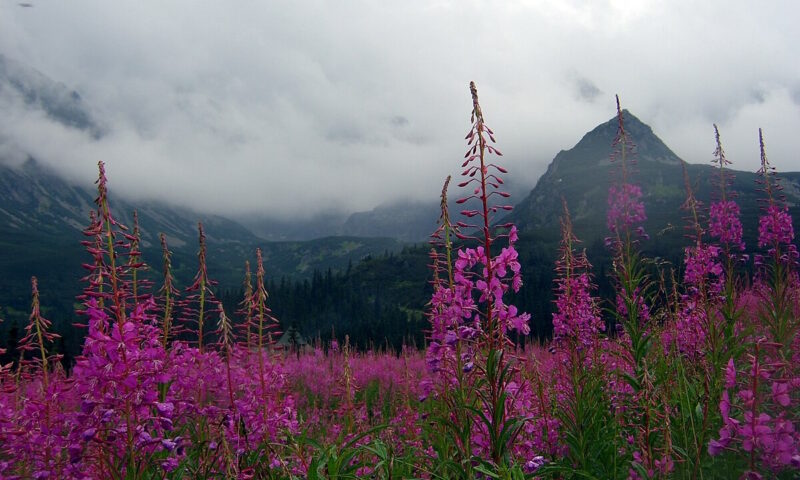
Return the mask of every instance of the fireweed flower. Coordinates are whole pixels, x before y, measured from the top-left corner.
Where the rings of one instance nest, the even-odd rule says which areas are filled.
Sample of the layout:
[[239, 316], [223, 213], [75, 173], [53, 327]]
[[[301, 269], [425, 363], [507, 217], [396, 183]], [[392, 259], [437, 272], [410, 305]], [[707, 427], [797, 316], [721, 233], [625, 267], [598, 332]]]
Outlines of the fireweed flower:
[[762, 248], [768, 248], [768, 254], [771, 256], [776, 256], [781, 263], [797, 263], [798, 255], [797, 249], [793, 242], [794, 238], [792, 219], [787, 207], [774, 204], [768, 206], [764, 214], [759, 218], [758, 237], [758, 246]]
[[[506, 305], [503, 301], [503, 295], [509, 290], [518, 291], [522, 283], [518, 254], [511, 239], [516, 237], [516, 227], [511, 227], [508, 247], [503, 248], [499, 255], [492, 259], [487, 258], [486, 251], [482, 246], [458, 250], [458, 258], [455, 263], [454, 279], [458, 292], [465, 296], [455, 301], [455, 313], [459, 312], [464, 313], [463, 306], [471, 303], [472, 292], [477, 292], [479, 296], [478, 303], [491, 303], [493, 317], [497, 319], [500, 332], [504, 334], [512, 329], [524, 335], [530, 332], [528, 324], [531, 315], [524, 313], [519, 313], [515, 307]], [[470, 314], [475, 329], [482, 329], [478, 316]], [[462, 329], [463, 333], [472, 334], [472, 329]], [[495, 274], [487, 279], [490, 268]]]
[[38, 283], [36, 276], [31, 278], [32, 296], [32, 300], [31, 313], [29, 317], [29, 322], [25, 329], [26, 334], [20, 341], [18, 348], [20, 352], [27, 352], [32, 351], [36, 352], [31, 361], [21, 359], [22, 362], [42, 371], [43, 387], [46, 390], [48, 386], [48, 376], [51, 369], [51, 365], [61, 360], [61, 355], [50, 355], [47, 353], [51, 345], [61, 336], [50, 331], [52, 327], [51, 321], [43, 317], [40, 310]]
[[554, 339], [558, 341], [573, 337], [576, 341], [579, 348], [588, 347], [594, 343], [596, 334], [606, 328], [600, 319], [597, 304], [590, 292], [593, 287], [589, 275], [581, 272], [577, 277], [560, 279], [557, 289], [556, 310], [553, 316]]
[[639, 269], [638, 253], [634, 247], [638, 237], [648, 238], [641, 223], [646, 220], [646, 216], [640, 187], [630, 183], [629, 178], [633, 165], [635, 165], [634, 146], [624, 127], [623, 113], [618, 96], [616, 97], [617, 109], [618, 129], [612, 145], [613, 150], [611, 157], [612, 164], [617, 164], [617, 179], [609, 189], [609, 208], [607, 214], [607, 225], [612, 235], [606, 242], [615, 257], [615, 273], [617, 285], [616, 306], [618, 318], [625, 325], [629, 335], [633, 333], [637, 337], [642, 336], [638, 325], [644, 325], [649, 321], [650, 309], [643, 295], [642, 276], [637, 273]]
[[696, 289], [708, 279], [712, 279], [712, 283], [709, 286], [714, 293], [719, 293], [721, 286], [718, 280], [723, 276], [723, 268], [718, 260], [720, 253], [720, 248], [713, 245], [704, 245], [700, 244], [693, 247], [686, 247], [684, 259], [685, 266], [684, 277], [684, 281], [687, 287], [691, 289]]
[[569, 213], [565, 200], [563, 203], [564, 213], [561, 220], [561, 256], [556, 263], [556, 271], [559, 275], [556, 281], [556, 310], [553, 314], [553, 333], [555, 342], [566, 342], [572, 344], [572, 347], [580, 350], [590, 348], [597, 341], [597, 334], [605, 329], [596, 300], [590, 293], [594, 287], [589, 273], [591, 266], [584, 252], [575, 252], [575, 245], [578, 241], [573, 232]]
[[[182, 303], [185, 323], [190, 326], [197, 325], [197, 343], [199, 351], [203, 354], [206, 330], [204, 329], [206, 314], [217, 313], [216, 308], [219, 304], [212, 289], [218, 282], [209, 278], [207, 269], [206, 256], [206, 238], [202, 223], [198, 221], [198, 241], [199, 247], [197, 255], [198, 259], [198, 269], [191, 286], [186, 288], [187, 296]], [[211, 304], [214, 308], [210, 308], [206, 305]]]
[[[464, 208], [461, 213], [465, 220], [451, 226], [447, 210], [446, 193], [447, 181], [443, 190], [440, 226], [435, 233], [439, 249], [432, 252], [433, 284], [434, 289], [428, 314], [431, 325], [429, 346], [426, 357], [429, 369], [439, 374], [440, 387], [445, 403], [451, 406], [451, 425], [470, 425], [466, 438], [459, 432], [459, 454], [467, 458], [473, 455], [488, 456], [497, 464], [511, 447], [510, 439], [502, 440], [501, 434], [514, 405], [504, 405], [508, 397], [500, 395], [510, 380], [509, 376], [498, 373], [505, 370], [508, 360], [503, 356], [510, 341], [507, 334], [512, 330], [526, 336], [530, 332], [529, 315], [505, 303], [503, 296], [510, 291], [518, 291], [522, 284], [521, 268], [514, 245], [518, 236], [516, 227], [510, 224], [493, 226], [490, 218], [500, 210], [510, 210], [512, 206], [502, 203], [511, 195], [501, 190], [504, 168], [490, 162], [490, 155], [503, 156], [495, 146], [494, 132], [485, 124], [475, 84], [470, 83], [473, 105], [470, 130], [467, 134], [468, 149], [464, 156], [461, 188], [467, 188], [468, 194], [455, 202]], [[475, 412], [447, 402], [453, 389], [478, 396], [475, 400], [488, 422], [483, 422]], [[460, 240], [477, 241], [477, 246], [460, 248], [454, 256], [449, 241], [451, 234]], [[508, 245], [495, 255], [492, 246], [501, 237], [508, 238]], [[474, 383], [482, 391], [479, 395], [470, 385]], [[466, 231], [475, 231], [474, 235], [461, 234]], [[481, 378], [491, 381], [480, 383]]]
[[714, 179], [717, 189], [717, 200], [711, 203], [709, 209], [709, 234], [723, 246], [729, 255], [733, 249], [742, 251], [746, 248], [742, 238], [743, 229], [740, 217], [740, 208], [734, 199], [737, 194], [728, 190], [734, 178], [727, 166], [733, 164], [726, 157], [721, 141], [718, 126], [714, 124], [716, 146], [711, 163], [717, 167], [717, 175]]
[[612, 144], [611, 163], [617, 165], [617, 177], [609, 188], [608, 195], [607, 226], [614, 237], [607, 239], [607, 243], [615, 249], [621, 248], [623, 242], [633, 241], [632, 236], [648, 238], [641, 223], [647, 219], [643, 202], [641, 188], [637, 185], [630, 183], [630, 174], [635, 163], [635, 147], [625, 129], [623, 115], [618, 97], [616, 97], [617, 107], [618, 129]]
[[[530, 316], [503, 302], [503, 295], [510, 290], [517, 292], [522, 286], [521, 268], [514, 245], [518, 238], [516, 227], [508, 224], [508, 245], [495, 257], [488, 255], [493, 238], [489, 228], [489, 216], [497, 211], [511, 209], [506, 205], [491, 205], [490, 197], [508, 198], [508, 193], [498, 190], [503, 181], [499, 176], [506, 170], [496, 165], [484, 163], [484, 152], [503, 155], [489, 143], [494, 143], [494, 132], [484, 124], [475, 87], [471, 85], [473, 97], [473, 126], [466, 138], [469, 143], [463, 175], [467, 179], [458, 185], [462, 188], [474, 183], [478, 184], [468, 197], [457, 200], [458, 205], [473, 201], [481, 201], [480, 208], [466, 209], [461, 213], [468, 219], [478, 217], [483, 219], [483, 244], [476, 247], [459, 249], [454, 259], [451, 253], [450, 235], [463, 239], [472, 238], [461, 234], [458, 230], [475, 226], [460, 222], [454, 226], [450, 222], [446, 193], [450, 178], [445, 182], [442, 192], [440, 226], [433, 235], [435, 246], [445, 250], [443, 254], [432, 252], [434, 276], [434, 288], [429, 311], [431, 330], [428, 358], [429, 368], [438, 371], [445, 356], [455, 359], [456, 344], [472, 341], [479, 335], [505, 335], [510, 329], [526, 335], [530, 332], [529, 322]], [[485, 320], [480, 318], [478, 304], [489, 305]], [[477, 305], [472, 293], [478, 294]], [[469, 345], [463, 345], [469, 351]]]
[[162, 232], [159, 236], [162, 252], [162, 267], [163, 281], [162, 285], [157, 293], [156, 304], [156, 311], [160, 312], [162, 335], [162, 343], [165, 349], [166, 349], [171, 338], [174, 309], [179, 297], [180, 293], [174, 285], [175, 281], [172, 271], [172, 253], [169, 249], [167, 242], [166, 235]]
[[[730, 360], [725, 370], [725, 387], [719, 405], [722, 422], [717, 438], [709, 442], [708, 451], [711, 456], [720, 455], [726, 451], [740, 451], [749, 458], [748, 468], [751, 472], [762, 471], [775, 475], [784, 470], [794, 468], [793, 459], [800, 450], [800, 436], [795, 427], [797, 419], [795, 401], [791, 395], [793, 389], [791, 383], [774, 377], [787, 375], [778, 373], [784, 368], [775, 362], [778, 344], [767, 342], [763, 337], [756, 340], [752, 353], [748, 354], [750, 367], [748, 374], [738, 378], [734, 361]], [[736, 393], [729, 394], [730, 389]]]
[[[468, 207], [461, 212], [467, 221], [474, 217], [483, 221], [476, 226], [463, 222], [457, 224], [461, 229], [477, 227], [481, 233], [476, 237], [458, 234], [458, 238], [476, 240], [480, 243], [479, 247], [460, 249], [455, 265], [457, 272], [454, 276], [455, 283], [461, 282], [467, 287], [474, 277], [474, 286], [480, 294], [480, 302], [486, 305], [484, 322], [488, 345], [493, 348], [502, 344], [502, 338], [511, 324], [525, 331], [524, 322], [507, 313], [507, 309], [502, 300], [502, 295], [510, 287], [516, 290], [522, 285], [517, 253], [513, 246], [517, 236], [516, 228], [509, 224], [499, 226], [508, 230], [507, 234], [493, 235], [491, 226], [491, 216], [501, 210], [511, 210], [511, 205], [492, 203], [498, 198], [505, 200], [511, 195], [499, 189], [504, 183], [500, 175], [507, 172], [504, 168], [488, 161], [489, 155], [502, 156], [501, 152], [494, 146], [494, 132], [485, 124], [475, 85], [471, 82], [470, 89], [473, 98], [472, 127], [466, 136], [468, 147], [462, 167], [464, 180], [458, 186], [471, 188], [471, 194], [458, 200], [457, 204]], [[508, 236], [509, 244], [497, 257], [491, 258], [491, 244], [501, 236]], [[497, 315], [503, 311], [503, 318], [498, 320]], [[475, 208], [469, 208], [473, 204], [477, 204]], [[455, 278], [460, 274], [462, 278]]]
[[740, 219], [740, 210], [738, 204], [732, 200], [714, 202], [710, 205], [709, 214], [709, 232], [713, 238], [717, 239], [721, 244], [726, 245], [733, 249], [744, 250], [745, 245], [742, 240], [743, 228]]
[[637, 185], [624, 183], [620, 185], [612, 185], [609, 189], [608, 202], [607, 225], [610, 231], [614, 233], [637, 230], [638, 226], [647, 219], [643, 202], [641, 201], [642, 195], [641, 188]]
[[[154, 307], [151, 299], [139, 304], [119, 328], [108, 329], [109, 318], [105, 311], [99, 308], [95, 300], [90, 300], [87, 312], [89, 330], [82, 355], [74, 366], [75, 392], [83, 401], [81, 410], [76, 416], [70, 438], [76, 448], [74, 466], [89, 471], [102, 466], [92, 463], [104, 455], [113, 454], [111, 462], [123, 462], [124, 456], [132, 454], [145, 457], [154, 451], [165, 432], [159, 419], [169, 419], [172, 412], [171, 404], [158, 401], [158, 385], [169, 381], [170, 377], [166, 369], [167, 355], [161, 343], [158, 327], [148, 311]], [[130, 451], [124, 446], [127, 439], [134, 439], [136, 451]], [[151, 429], [134, 432], [128, 429], [138, 427], [144, 428], [152, 419]], [[125, 468], [125, 463], [113, 463], [119, 468]], [[109, 449], [105, 443], [110, 441], [114, 446]]]

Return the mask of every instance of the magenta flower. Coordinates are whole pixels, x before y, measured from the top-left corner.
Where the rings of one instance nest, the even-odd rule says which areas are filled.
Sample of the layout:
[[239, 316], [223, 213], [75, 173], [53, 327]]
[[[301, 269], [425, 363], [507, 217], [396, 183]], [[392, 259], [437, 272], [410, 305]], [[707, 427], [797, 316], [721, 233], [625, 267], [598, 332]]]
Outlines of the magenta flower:
[[736, 370], [733, 358], [730, 358], [726, 367], [725, 374], [725, 388], [734, 388], [736, 384]]
[[709, 443], [708, 450], [709, 455], [713, 456], [717, 456], [723, 451], [726, 446], [727, 445], [722, 442], [713, 438]]
[[773, 382], [771, 388], [772, 392], [772, 396], [776, 404], [787, 407], [791, 404], [791, 398], [789, 392], [789, 384], [785, 382]]
[[581, 348], [590, 346], [595, 342], [597, 334], [604, 330], [605, 326], [600, 317], [596, 301], [591, 295], [590, 291], [592, 287], [589, 275], [584, 272], [575, 277], [559, 279], [557, 287], [556, 310], [553, 314], [554, 339], [557, 341], [569, 339], [574, 339]]
[[781, 245], [791, 245], [794, 238], [794, 234], [791, 215], [789, 214], [788, 207], [781, 207], [774, 204], [767, 207], [765, 214], [760, 217], [758, 230], [759, 234], [758, 246], [763, 248], [768, 247], [774, 248]]
[[554, 341], [559, 342], [568, 342], [571, 348], [584, 349], [593, 345], [597, 339], [597, 334], [605, 328], [596, 299], [590, 294], [594, 287], [590, 274], [591, 266], [583, 251], [576, 251], [576, 245], [579, 241], [574, 234], [567, 204], [563, 201], [564, 212], [561, 219], [561, 234], [560, 257], [555, 264], [558, 277], [555, 281], [556, 287], [556, 310], [553, 314]]
[[612, 233], [619, 233], [627, 231], [636, 230], [643, 236], [645, 231], [638, 225], [647, 219], [644, 204], [641, 200], [642, 196], [642, 192], [639, 186], [627, 183], [619, 185], [611, 185], [609, 189], [608, 198], [607, 226]]
[[686, 269], [684, 275], [684, 280], [687, 285], [695, 288], [703, 283], [707, 280], [711, 280], [710, 286], [712, 291], [718, 292], [721, 288], [719, 281], [723, 274], [723, 268], [718, 259], [720, 252], [720, 248], [712, 245], [697, 245], [693, 247], [686, 247], [684, 261], [686, 265]]
[[732, 200], [713, 202], [710, 207], [709, 231], [712, 237], [716, 238], [722, 244], [741, 250], [745, 250], [745, 245], [742, 239], [743, 230], [740, 218], [740, 210], [738, 204]]

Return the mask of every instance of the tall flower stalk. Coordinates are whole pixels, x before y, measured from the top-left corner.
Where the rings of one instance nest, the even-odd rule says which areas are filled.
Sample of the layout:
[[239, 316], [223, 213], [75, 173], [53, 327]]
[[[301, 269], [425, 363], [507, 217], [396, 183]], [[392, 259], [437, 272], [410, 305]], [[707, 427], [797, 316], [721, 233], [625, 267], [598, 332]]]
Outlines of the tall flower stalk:
[[722, 300], [723, 281], [725, 277], [723, 267], [720, 260], [720, 248], [715, 245], [708, 245], [704, 238], [706, 232], [702, 224], [701, 204], [696, 198], [687, 173], [685, 165], [683, 165], [684, 184], [686, 193], [686, 200], [682, 207], [687, 213], [687, 237], [692, 245], [684, 247], [684, 260], [685, 268], [683, 282], [685, 291], [681, 298], [673, 340], [680, 354], [695, 361], [710, 353], [712, 358], [711, 365], [716, 365], [716, 359], [723, 349], [721, 342], [725, 339], [720, 333], [717, 311]]
[[[605, 366], [600, 360], [600, 334], [605, 329], [597, 300], [593, 295], [594, 286], [591, 275], [591, 266], [583, 250], [578, 249], [579, 241], [575, 235], [566, 201], [562, 199], [561, 236], [560, 258], [556, 261], [555, 300], [555, 311], [553, 315], [553, 348], [558, 367], [553, 376], [558, 404], [555, 414], [559, 422], [561, 438], [565, 440], [567, 451], [563, 462], [556, 462], [547, 468], [558, 468], [560, 463], [585, 475], [612, 478], [618, 474], [617, 449], [609, 439], [616, 436], [607, 387], [603, 379], [607, 373]], [[547, 438], [552, 442], [558, 439]]]
[[99, 175], [97, 182], [98, 188], [98, 196], [96, 200], [98, 207], [98, 218], [101, 229], [100, 234], [103, 238], [106, 258], [108, 262], [105, 266], [107, 278], [110, 282], [110, 294], [113, 305], [112, 310], [117, 321], [118, 328], [122, 328], [126, 314], [126, 300], [128, 292], [122, 278], [122, 272], [118, 262], [116, 248], [121, 242], [117, 239], [118, 231], [123, 232], [128, 228], [121, 224], [112, 216], [108, 200], [107, 181], [104, 163], [98, 161]]
[[31, 277], [31, 284], [32, 297], [31, 306], [31, 313], [29, 317], [29, 323], [25, 328], [26, 334], [20, 341], [18, 348], [21, 352], [36, 351], [36, 355], [33, 357], [32, 364], [36, 366], [42, 374], [43, 390], [47, 391], [49, 387], [49, 374], [51, 370], [51, 361], [58, 361], [61, 357], [58, 355], [51, 355], [48, 350], [50, 345], [60, 336], [50, 331], [52, 325], [50, 321], [42, 316], [40, 308], [38, 282], [36, 277]]
[[[125, 238], [131, 241], [133, 237], [127, 233], [128, 228], [116, 220], [112, 214], [109, 205], [107, 183], [104, 164], [101, 160], [98, 164], [99, 175], [96, 182], [98, 194], [94, 201], [97, 206], [96, 212], [90, 213], [90, 225], [83, 231], [84, 235], [92, 239], [81, 242], [92, 257], [94, 263], [82, 265], [90, 272], [84, 279], [88, 284], [80, 298], [88, 309], [90, 299], [97, 299], [99, 308], [107, 308], [120, 326], [125, 320], [127, 300], [130, 296], [131, 282], [127, 278], [127, 272], [142, 266], [135, 264], [125, 264], [119, 261], [118, 249], [126, 246], [121, 238]], [[136, 253], [138, 248], [128, 251]], [[127, 245], [130, 250], [132, 242]]]
[[[447, 190], [451, 179], [449, 175], [444, 183], [441, 195], [439, 226], [431, 236], [432, 248], [429, 255], [432, 263], [428, 265], [432, 269], [433, 278], [431, 282], [434, 292], [428, 315], [431, 328], [429, 335], [430, 344], [427, 355], [429, 368], [435, 372], [441, 371], [454, 378], [459, 376], [461, 347], [461, 341], [458, 337], [459, 320], [471, 314], [472, 305], [468, 305], [460, 312], [451, 311], [453, 304], [456, 286], [454, 281], [452, 257], [453, 251], [452, 237], [458, 230], [451, 224], [447, 199]], [[443, 395], [448, 391], [445, 387]]]
[[197, 327], [197, 343], [199, 352], [202, 354], [204, 349], [205, 325], [206, 314], [212, 313], [213, 309], [207, 308], [207, 304], [216, 305], [216, 300], [212, 288], [217, 282], [209, 278], [208, 273], [206, 259], [207, 248], [206, 245], [206, 238], [203, 227], [202, 222], [198, 222], [198, 241], [199, 247], [197, 255], [198, 259], [198, 270], [191, 285], [185, 289], [189, 295], [185, 300], [184, 314], [189, 321], [196, 323]]
[[[85, 263], [81, 266], [89, 272], [81, 280], [87, 282], [82, 294], [78, 296], [84, 307], [88, 307], [88, 302], [91, 298], [95, 298], [102, 309], [105, 303], [103, 298], [105, 281], [106, 276], [102, 235], [102, 226], [98, 218], [97, 210], [93, 210], [89, 212], [89, 224], [82, 232], [88, 239], [80, 241], [92, 258], [92, 263]], [[77, 312], [82, 314], [86, 311], [82, 310]]]
[[657, 387], [659, 381], [653, 356], [657, 325], [651, 320], [653, 291], [655, 286], [638, 249], [639, 239], [648, 238], [642, 223], [647, 219], [640, 187], [631, 182], [631, 173], [635, 164], [634, 145], [624, 126], [624, 115], [617, 95], [617, 133], [613, 142], [611, 160], [617, 176], [609, 189], [607, 223], [611, 236], [607, 241], [613, 256], [613, 280], [616, 292], [615, 306], [612, 310], [617, 326], [621, 328], [621, 351], [617, 355], [616, 376], [624, 381], [619, 396], [615, 401], [622, 428], [629, 440], [626, 450], [631, 452], [629, 474], [631, 478], [651, 477], [657, 473], [665, 474], [674, 468], [668, 413], [658, 406], [663, 393]]
[[[264, 395], [267, 391], [266, 378], [266, 371], [264, 355], [267, 347], [273, 343], [273, 331], [278, 327], [278, 323], [267, 303], [269, 296], [265, 286], [265, 272], [261, 250], [259, 247], [256, 251], [256, 284], [250, 300], [255, 307], [253, 317], [246, 320], [252, 324], [255, 331], [258, 368], [260, 390]], [[267, 423], [269, 415], [269, 406], [265, 400], [263, 406], [263, 423]]]
[[[800, 298], [800, 280], [798, 280], [798, 261], [800, 255], [794, 241], [794, 233], [792, 217], [780, 191], [781, 187], [774, 169], [768, 161], [762, 130], [759, 128], [759, 141], [761, 160], [761, 168], [759, 172], [763, 189], [766, 196], [765, 209], [759, 220], [758, 237], [758, 246], [766, 250], [768, 262], [760, 261], [758, 276], [755, 282], [763, 284], [760, 289], [762, 307], [759, 313], [761, 324], [765, 328], [764, 332], [777, 348], [777, 357], [772, 360], [787, 366], [793, 363], [794, 348], [800, 331], [797, 303]], [[789, 375], [789, 370], [781, 372]]]
[[253, 318], [256, 306], [254, 300], [251, 269], [249, 261], [245, 261], [245, 274], [243, 283], [244, 293], [244, 298], [239, 304], [239, 308], [236, 313], [242, 316], [245, 320], [241, 326], [244, 331], [245, 339], [245, 343], [248, 351], [252, 349], [253, 334], [252, 332], [253, 322], [250, 320]]
[[162, 264], [163, 282], [158, 294], [162, 304], [160, 306], [162, 310], [161, 321], [161, 340], [165, 350], [172, 335], [172, 329], [174, 309], [180, 293], [174, 284], [175, 280], [172, 271], [172, 263], [171, 261], [172, 253], [169, 249], [166, 236], [163, 232], [159, 235], [162, 253]]
[[[490, 157], [503, 155], [495, 146], [494, 133], [485, 123], [474, 81], [470, 86], [473, 107], [471, 118], [472, 126], [466, 137], [468, 148], [464, 157], [461, 187], [468, 187], [470, 193], [456, 202], [466, 208], [461, 212], [465, 219], [456, 224], [463, 231], [476, 231], [471, 235], [455, 233], [460, 240], [478, 242], [476, 248], [460, 248], [453, 265], [452, 287], [440, 283], [432, 300], [434, 315], [433, 331], [444, 331], [444, 348], [462, 348], [455, 362], [462, 362], [461, 371], [469, 376], [459, 379], [460, 403], [456, 408], [471, 418], [472, 434], [466, 429], [471, 425], [450, 425], [455, 428], [454, 436], [461, 439], [459, 447], [462, 465], [476, 449], [486, 456], [484, 461], [494, 469], [508, 464], [510, 446], [524, 422], [521, 418], [509, 418], [507, 406], [514, 406], [508, 390], [513, 372], [513, 364], [506, 354], [510, 343], [507, 333], [513, 329], [524, 335], [529, 333], [529, 314], [520, 314], [513, 305], [505, 305], [503, 294], [510, 289], [518, 291], [522, 283], [517, 253], [513, 246], [517, 239], [516, 227], [504, 224], [507, 233], [496, 232], [492, 223], [493, 215], [501, 210], [511, 210], [510, 205], [496, 203], [497, 198], [504, 199], [510, 195], [500, 189], [505, 169], [491, 162]], [[498, 254], [492, 254], [493, 245], [500, 236], [508, 238], [509, 245]], [[432, 348], [443, 348], [442, 342], [431, 343]], [[445, 312], [445, 318], [438, 317], [437, 312]], [[477, 224], [468, 223], [474, 218], [479, 220]], [[446, 226], [443, 233], [450, 233]]]
[[579, 241], [574, 234], [570, 215], [566, 202], [563, 201], [563, 214], [561, 218], [561, 255], [556, 264], [556, 310], [553, 315], [554, 341], [564, 349], [576, 356], [570, 360], [578, 367], [587, 363], [598, 339], [598, 334], [606, 329], [602, 321], [596, 299], [592, 297], [591, 292], [594, 288], [591, 276], [591, 266], [584, 251], [577, 250]]
[[147, 264], [142, 260], [141, 245], [141, 232], [139, 222], [138, 211], [134, 209], [133, 216], [133, 227], [130, 234], [123, 234], [127, 241], [128, 251], [128, 261], [126, 267], [126, 272], [130, 277], [131, 300], [133, 301], [134, 309], [147, 295], [146, 291], [151, 287], [151, 282], [146, 278], [141, 278], [138, 273], [147, 269]]
[[613, 144], [612, 163], [617, 165], [617, 180], [609, 187], [607, 222], [608, 227], [612, 235], [606, 242], [611, 248], [614, 260], [614, 280], [616, 284], [616, 318], [630, 339], [633, 365], [640, 371], [643, 366], [644, 357], [650, 340], [647, 331], [647, 325], [650, 315], [650, 310], [646, 298], [649, 294], [650, 285], [637, 248], [639, 237], [647, 238], [642, 223], [647, 219], [642, 198], [641, 188], [630, 181], [632, 165], [636, 164], [633, 155], [634, 146], [624, 126], [623, 112], [616, 96], [618, 128]]
[[235, 408], [233, 383], [231, 373], [231, 356], [234, 344], [234, 339], [233, 330], [230, 319], [227, 315], [221, 302], [218, 304], [219, 318], [217, 328], [217, 333], [219, 340], [218, 344], [224, 356], [225, 365], [230, 407], [232, 410]]
[[719, 129], [715, 123], [714, 128], [716, 146], [712, 163], [718, 170], [715, 178], [717, 199], [710, 204], [708, 231], [712, 239], [712, 245], [717, 245], [719, 249], [719, 258], [723, 268], [720, 294], [722, 301], [719, 312], [723, 320], [722, 329], [717, 336], [712, 337], [712, 341], [717, 343], [712, 351], [714, 355], [712, 363], [717, 371], [727, 363], [728, 358], [738, 355], [738, 342], [736, 328], [742, 313], [739, 300], [740, 282], [737, 267], [748, 259], [742, 252], [746, 249], [743, 239], [743, 228], [740, 218], [740, 208], [736, 201], [736, 192], [731, 190], [733, 175], [728, 166], [733, 163], [726, 157]]

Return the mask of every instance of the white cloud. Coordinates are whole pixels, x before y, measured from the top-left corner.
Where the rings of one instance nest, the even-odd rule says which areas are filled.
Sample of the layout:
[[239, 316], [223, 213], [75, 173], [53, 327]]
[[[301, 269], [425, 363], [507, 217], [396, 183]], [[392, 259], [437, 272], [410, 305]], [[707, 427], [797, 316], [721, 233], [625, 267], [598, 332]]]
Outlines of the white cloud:
[[800, 35], [792, 22], [799, 10], [792, 1], [755, 5], [747, 1], [681, 2], [578, 1], [458, 2], [411, 0], [403, 2], [280, 0], [221, 3], [75, 0], [68, 2], [37, 1], [34, 8], [18, 8], [14, 2], [0, 3], [0, 53], [26, 64], [78, 91], [109, 133], [98, 141], [55, 124], [41, 113], [26, 111], [19, 99], [5, 98], [2, 120], [3, 150], [12, 144], [77, 178], [92, 177], [96, 160], [107, 161], [112, 187], [143, 198], [154, 196], [221, 212], [234, 209], [297, 215], [338, 208], [354, 211], [404, 197], [435, 199], [444, 176], [457, 173], [470, 111], [468, 81], [476, 80], [488, 122], [495, 130], [510, 171], [532, 186], [557, 151], [569, 148], [587, 131], [614, 115], [613, 93], [620, 93], [624, 106], [650, 125], [677, 153], [690, 161], [707, 162], [713, 149], [712, 122], [720, 124], [728, 152], [740, 168], [753, 169], [755, 142], [747, 143], [759, 126], [765, 128], [771, 160], [783, 170], [800, 170], [792, 135], [799, 129], [800, 68], [794, 50]]

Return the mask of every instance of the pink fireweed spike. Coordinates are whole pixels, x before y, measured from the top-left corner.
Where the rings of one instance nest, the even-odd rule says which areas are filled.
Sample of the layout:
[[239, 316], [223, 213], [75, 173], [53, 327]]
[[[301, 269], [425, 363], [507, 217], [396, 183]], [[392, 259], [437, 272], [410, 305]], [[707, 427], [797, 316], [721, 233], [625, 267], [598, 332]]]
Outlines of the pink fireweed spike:
[[51, 327], [51, 322], [42, 316], [40, 309], [38, 283], [36, 276], [31, 278], [32, 301], [31, 304], [31, 313], [29, 317], [29, 322], [25, 329], [26, 335], [21, 339], [17, 348], [21, 352], [36, 351], [32, 361], [25, 363], [31, 363], [42, 371], [43, 386], [44, 390], [48, 390], [49, 379], [48, 375], [51, 369], [51, 364], [60, 360], [61, 356], [48, 354], [51, 344], [61, 336], [50, 331]]
[[556, 280], [556, 310], [553, 314], [554, 341], [578, 350], [584, 350], [592, 347], [597, 340], [597, 334], [605, 329], [596, 300], [591, 295], [591, 291], [594, 287], [591, 280], [591, 265], [583, 251], [576, 251], [576, 245], [579, 241], [574, 235], [568, 208], [565, 200], [562, 200], [564, 212], [561, 219], [562, 232], [561, 247], [561, 256], [555, 265], [558, 276]]
[[[490, 155], [501, 156], [501, 152], [494, 147], [495, 135], [485, 124], [474, 81], [469, 85], [473, 105], [471, 118], [472, 126], [465, 138], [468, 144], [461, 167], [464, 180], [458, 185], [469, 193], [455, 202], [463, 206], [462, 215], [466, 219], [451, 226], [443, 195], [441, 224], [435, 236], [449, 238], [450, 232], [459, 240], [476, 241], [478, 246], [460, 248], [454, 258], [449, 258], [447, 247], [443, 254], [433, 252], [434, 290], [430, 305], [431, 339], [427, 356], [429, 367], [440, 376], [442, 381], [461, 392], [473, 392], [471, 385], [481, 378], [487, 380], [474, 395], [485, 413], [484, 421], [471, 410], [455, 407], [450, 413], [452, 425], [474, 425], [466, 431], [457, 426], [458, 451], [466, 458], [480, 450], [498, 464], [510, 447], [509, 442], [516, 434], [503, 440], [500, 434], [510, 417], [504, 392], [509, 383], [506, 366], [510, 360], [504, 354], [511, 343], [508, 333], [513, 329], [525, 336], [530, 332], [529, 315], [518, 311], [516, 307], [504, 303], [503, 296], [509, 290], [518, 291], [522, 283], [517, 251], [513, 248], [518, 234], [514, 225], [503, 226], [507, 232], [498, 232], [492, 224], [492, 217], [496, 212], [509, 210], [511, 205], [494, 203], [509, 198], [509, 193], [499, 190], [503, 182], [500, 176], [507, 170], [489, 161]], [[510, 243], [498, 253], [493, 252], [493, 245], [499, 237], [507, 237]], [[448, 273], [446, 282], [441, 278], [446, 268]], [[468, 223], [474, 219], [479, 220], [477, 224]]]
[[164, 348], [166, 348], [172, 335], [172, 328], [175, 304], [179, 301], [180, 292], [174, 285], [175, 280], [172, 273], [171, 252], [168, 247], [166, 235], [161, 232], [160, 239], [162, 254], [162, 262], [163, 282], [157, 297], [157, 309], [161, 309], [161, 324], [162, 332], [161, 337]]
[[712, 237], [718, 240], [726, 252], [726, 256], [732, 255], [733, 250], [743, 251], [745, 247], [742, 237], [743, 228], [740, 219], [740, 210], [738, 205], [735, 201], [735, 192], [731, 192], [728, 188], [732, 182], [732, 175], [726, 167], [732, 163], [726, 157], [721, 142], [719, 130], [716, 124], [714, 126], [716, 146], [712, 162], [717, 168], [718, 174], [716, 178], [718, 197], [716, 201], [711, 203], [709, 211], [709, 231]]
[[217, 282], [209, 278], [207, 269], [206, 258], [206, 238], [202, 223], [198, 221], [198, 235], [199, 249], [197, 254], [198, 260], [198, 270], [194, 278], [193, 284], [185, 289], [189, 294], [183, 302], [185, 321], [197, 324], [197, 343], [200, 353], [203, 353], [205, 332], [204, 327], [206, 315], [213, 312], [213, 308], [207, 309], [206, 304], [216, 306], [217, 302], [214, 294], [212, 288]]
[[618, 245], [627, 241], [634, 241], [634, 236], [647, 237], [641, 224], [647, 219], [643, 202], [641, 188], [637, 185], [630, 183], [630, 177], [635, 160], [634, 152], [635, 147], [625, 129], [623, 114], [620, 105], [619, 96], [616, 97], [618, 126], [617, 133], [612, 144], [611, 162], [617, 165], [617, 177], [614, 183], [609, 187], [608, 200], [607, 225], [610, 231], [616, 238], [611, 240], [611, 244]]
[[796, 265], [798, 260], [798, 251], [793, 242], [794, 238], [792, 219], [788, 209], [780, 192], [781, 188], [776, 176], [775, 169], [769, 162], [766, 156], [762, 130], [759, 128], [759, 140], [761, 155], [760, 181], [763, 190], [766, 195], [764, 213], [759, 219], [758, 236], [758, 248], [768, 248], [768, 254], [777, 263], [785, 265]]

